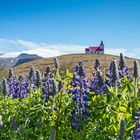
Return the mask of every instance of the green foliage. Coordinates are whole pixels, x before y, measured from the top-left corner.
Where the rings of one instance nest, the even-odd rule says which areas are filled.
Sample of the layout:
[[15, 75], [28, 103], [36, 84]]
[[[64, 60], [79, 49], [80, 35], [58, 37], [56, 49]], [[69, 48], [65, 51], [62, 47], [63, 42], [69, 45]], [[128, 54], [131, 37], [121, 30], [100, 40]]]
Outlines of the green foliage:
[[[69, 129], [70, 127], [69, 116], [70, 118], [70, 112], [71, 96], [65, 93], [58, 93], [56, 96], [52, 97], [52, 101], [47, 103], [42, 100], [41, 97], [42, 92], [39, 89], [37, 92], [31, 93], [28, 97], [21, 100], [17, 99], [11, 101], [11, 97], [7, 98], [4, 98], [1, 94], [0, 99], [0, 114], [2, 117], [3, 125], [4, 125], [2, 129], [0, 131], [0, 138], [3, 139], [21, 140], [40, 139], [45, 140], [43, 139], [48, 139], [51, 134], [52, 129], [55, 128], [55, 131], [57, 131], [57, 137], [64, 136], [64, 140], [66, 136], [68, 139], [68, 135], [70, 131]], [[12, 121], [11, 121], [14, 116], [15, 122], [16, 127], [10, 127]], [[53, 109], [57, 106], [55, 110]]]
[[[128, 140], [132, 139], [134, 125], [134, 116], [140, 104], [140, 94], [139, 89], [140, 83], [135, 81], [133, 78], [127, 79], [127, 77], [123, 77], [121, 80], [122, 86], [116, 91], [116, 87], [112, 88], [108, 87], [108, 93], [101, 95], [90, 92], [88, 105], [90, 114], [88, 117], [88, 123], [85, 124], [80, 132], [72, 129], [71, 124], [71, 113], [74, 107], [74, 103], [72, 101], [72, 95], [67, 93], [71, 88], [70, 82], [74, 75], [67, 70], [66, 71], [66, 77], [62, 80], [59, 74], [59, 70], [56, 70], [55, 73], [57, 84], [60, 79], [64, 84], [63, 90], [58, 93], [54, 96], [51, 96], [49, 101], [45, 102], [42, 98], [42, 93], [41, 89], [30, 93], [26, 98], [20, 99], [14, 99], [13, 101], [11, 96], [7, 98], [0, 94], [0, 124], [2, 124], [0, 128], [0, 139], [3, 140], [96, 140], [117, 140], [121, 139]], [[122, 120], [125, 120], [125, 124], [122, 124]], [[124, 129], [122, 133], [121, 126]], [[124, 136], [120, 136], [121, 132]]]

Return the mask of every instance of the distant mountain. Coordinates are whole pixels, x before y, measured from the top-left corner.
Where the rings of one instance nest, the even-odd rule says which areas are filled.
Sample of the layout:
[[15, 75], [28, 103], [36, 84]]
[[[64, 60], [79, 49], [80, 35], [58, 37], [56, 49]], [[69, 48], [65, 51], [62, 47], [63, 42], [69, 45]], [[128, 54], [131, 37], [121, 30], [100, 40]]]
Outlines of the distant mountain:
[[16, 58], [18, 61], [17, 62], [14, 66], [20, 65], [20, 64], [28, 62], [35, 60], [37, 60], [43, 58], [35, 54], [31, 54], [23, 53], [21, 54], [17, 57]]
[[0, 58], [0, 65], [5, 66], [3, 67], [9, 68], [13, 67], [17, 62], [18, 60], [15, 58]]
[[31, 58], [29, 59], [34, 58], [32, 59], [37, 58], [41, 58], [41, 57], [35, 54], [31, 54], [24, 53], [20, 54], [17, 58], [20, 59], [24, 59]]
[[[19, 57], [13, 58], [8, 58], [0, 57], [0, 65], [4, 65], [5, 67], [9, 68], [20, 65], [20, 64], [28, 62], [39, 59], [41, 59], [41, 57], [35, 54], [31, 54], [23, 53], [18, 56]], [[0, 54], [1, 56], [3, 55], [1, 54]]]

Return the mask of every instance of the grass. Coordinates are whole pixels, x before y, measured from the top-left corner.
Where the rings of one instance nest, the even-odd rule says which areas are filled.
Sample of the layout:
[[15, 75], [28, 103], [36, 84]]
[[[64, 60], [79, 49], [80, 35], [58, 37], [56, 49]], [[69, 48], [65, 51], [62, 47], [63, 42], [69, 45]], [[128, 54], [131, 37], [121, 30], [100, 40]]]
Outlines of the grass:
[[[68, 68], [72, 73], [74, 69], [74, 66], [80, 61], [78, 60], [82, 60], [84, 65], [87, 70], [87, 72], [90, 76], [89, 72], [90, 74], [93, 70], [93, 69], [95, 62], [96, 59], [100, 59], [99, 60], [103, 68], [107, 70], [109, 66], [112, 59], [112, 58], [116, 58], [116, 59], [118, 63], [119, 56], [110, 55], [106, 54], [102, 55], [103, 54], [97, 54], [93, 55], [89, 54], [67, 54], [69, 55], [65, 55], [59, 56], [57, 57], [60, 63], [60, 70], [62, 74], [65, 73], [66, 68]], [[18, 75], [23, 75], [28, 72], [31, 66], [33, 66], [38, 69], [43, 73], [46, 67], [46, 65], [51, 65], [49, 66], [54, 67], [54, 60], [53, 62], [54, 57], [50, 57], [52, 58], [46, 58], [22, 64], [13, 68], [15, 74]], [[126, 62], [130, 70], [131, 72], [133, 68], [133, 63], [134, 59], [132, 58], [128, 58], [127, 56], [126, 61]]]

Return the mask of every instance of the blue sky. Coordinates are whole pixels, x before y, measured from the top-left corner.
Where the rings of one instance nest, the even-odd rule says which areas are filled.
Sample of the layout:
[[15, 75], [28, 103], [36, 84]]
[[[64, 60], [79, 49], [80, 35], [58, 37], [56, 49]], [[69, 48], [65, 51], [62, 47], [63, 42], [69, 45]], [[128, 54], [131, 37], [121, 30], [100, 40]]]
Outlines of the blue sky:
[[66, 53], [84, 52], [84, 48], [89, 45], [98, 45], [100, 42], [100, 40], [104, 40], [106, 53], [118, 54], [121, 52], [128, 56], [139, 58], [140, 52], [140, 34], [140, 0], [0, 0], [0, 52], [3, 52], [10, 56], [16, 55], [20, 52], [25, 52], [36, 53], [40, 51], [40, 55], [48, 57], [51, 51], [51, 56]]

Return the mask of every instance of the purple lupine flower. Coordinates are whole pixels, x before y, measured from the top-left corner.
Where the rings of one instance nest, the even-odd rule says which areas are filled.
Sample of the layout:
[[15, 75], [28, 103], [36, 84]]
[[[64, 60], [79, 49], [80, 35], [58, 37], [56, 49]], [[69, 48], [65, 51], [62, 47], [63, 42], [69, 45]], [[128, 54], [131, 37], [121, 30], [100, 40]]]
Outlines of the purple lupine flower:
[[85, 72], [85, 69], [81, 61], [80, 60], [79, 65], [75, 66], [77, 67], [75, 70], [73, 78], [71, 82], [71, 85], [74, 87], [81, 86], [81, 82], [82, 82], [85, 89], [89, 88], [88, 87], [88, 81], [87, 76]]
[[126, 75], [128, 79], [129, 77], [130, 79], [131, 75], [129, 71], [128, 66], [126, 64], [125, 71], [125, 75]]
[[[8, 81], [9, 88], [9, 92], [12, 96], [16, 93], [17, 81], [14, 77], [12, 79], [11, 77]], [[13, 97], [13, 99], [14, 99], [14, 98]]]
[[36, 82], [35, 83], [37, 88], [39, 88], [40, 87], [42, 83], [42, 79], [41, 74], [39, 70], [36, 70]]
[[23, 76], [20, 75], [18, 79], [17, 79], [13, 76], [10, 77], [7, 82], [8, 86], [8, 93], [7, 97], [11, 94], [12, 95], [12, 99], [19, 98], [25, 98], [27, 94], [28, 91], [29, 93], [29, 85], [23, 77]]
[[9, 81], [9, 86], [10, 92], [12, 95], [12, 99], [19, 98], [25, 98], [27, 94], [28, 89], [28, 85], [24, 78], [20, 75], [18, 80], [14, 79], [11, 79], [11, 81]]
[[119, 76], [120, 78], [125, 76], [125, 68], [126, 66], [125, 59], [122, 53], [120, 53], [119, 66], [118, 64]]
[[20, 90], [19, 98], [25, 98], [27, 95], [28, 85], [26, 81], [22, 76], [19, 80], [19, 92]]
[[71, 117], [72, 128], [73, 128], [79, 131], [82, 129], [82, 124], [83, 126], [85, 119], [86, 121], [86, 118], [89, 114], [89, 110], [88, 101], [89, 101], [87, 93], [85, 95], [84, 87], [83, 89], [79, 87], [80, 88], [74, 88], [72, 92], [72, 100], [76, 103], [74, 109], [71, 113], [72, 116]]
[[52, 89], [52, 95], [54, 96], [58, 91], [58, 86], [57, 86], [55, 78], [53, 78], [51, 79]]
[[118, 67], [119, 73], [119, 78], [126, 76], [128, 78], [130, 78], [130, 74], [128, 68], [126, 64], [125, 59], [122, 53], [120, 53], [120, 58]]
[[94, 73], [93, 72], [92, 79], [90, 81], [91, 83], [89, 88], [91, 89], [89, 90], [97, 94], [106, 94], [108, 91], [107, 86], [106, 88], [105, 82], [103, 77], [102, 72], [101, 70], [97, 70], [96, 74]]
[[30, 69], [28, 77], [28, 79], [32, 80], [32, 78], [35, 78], [35, 68], [32, 66]]
[[59, 69], [60, 65], [58, 60], [55, 56], [54, 61], [54, 63], [55, 69]]
[[79, 67], [77, 64], [75, 67], [75, 72], [78, 73]]
[[120, 127], [120, 131], [119, 140], [123, 140], [124, 139], [125, 127], [125, 119], [121, 119]]
[[42, 98], [46, 101], [48, 101], [50, 96], [55, 96], [53, 95], [57, 94], [58, 90], [58, 85], [57, 87], [56, 81], [53, 75], [51, 69], [50, 71], [47, 75], [46, 79], [43, 81], [42, 92], [43, 93]]
[[123, 71], [124, 67], [125, 69], [126, 64], [125, 59], [122, 53], [120, 53], [120, 57], [118, 69], [122, 71]]
[[50, 76], [49, 75], [52, 71], [51, 72], [51, 67], [48, 65], [46, 68], [44, 75], [46, 77]]
[[138, 61], [135, 60], [134, 62], [134, 66], [133, 75], [135, 79], [136, 81], [137, 79], [138, 78], [140, 74], [139, 73], [139, 65]]
[[63, 86], [63, 82], [60, 80], [58, 84], [58, 92], [60, 92], [62, 90]]
[[135, 115], [134, 122], [135, 120], [135, 126], [133, 132], [134, 136], [133, 134], [133, 139], [135, 140], [139, 140], [140, 138], [140, 107], [139, 110]]
[[130, 74], [127, 64], [123, 70], [119, 70], [119, 77], [120, 79], [125, 76], [129, 79], [131, 78], [131, 74]]
[[36, 89], [35, 83], [36, 79], [36, 72], [34, 67], [31, 67], [29, 71], [28, 77], [29, 81], [29, 84], [32, 89]]
[[97, 72], [97, 81], [98, 79], [97, 84], [99, 88], [102, 88], [104, 85], [104, 81], [102, 75], [102, 73], [99, 69]]
[[113, 71], [112, 70], [113, 65], [113, 61], [111, 61], [109, 68], [109, 72]]
[[112, 63], [112, 67], [111, 71], [112, 77], [111, 76], [112, 80], [111, 78], [113, 84], [115, 84], [117, 80], [118, 76], [117, 69], [117, 65], [115, 60], [113, 60]]
[[9, 69], [9, 71], [8, 75], [7, 80], [11, 80], [10, 79], [15, 77], [12, 69]]
[[74, 109], [71, 113], [71, 120], [72, 128], [78, 130], [76, 131], [80, 131], [82, 129], [83, 125], [87, 120], [87, 118], [86, 118], [89, 114], [89, 108], [88, 103], [89, 99], [88, 94], [89, 94], [88, 87], [88, 81], [85, 73], [85, 69], [81, 61], [80, 60], [79, 65], [76, 66], [76, 68], [73, 79], [71, 83], [72, 89], [68, 92], [71, 93], [72, 93], [72, 99], [75, 104]]
[[110, 87], [114, 87], [115, 86], [120, 87], [121, 86], [120, 83], [119, 75], [117, 65], [115, 60], [115, 59], [111, 61], [113, 62], [111, 62], [109, 70], [107, 74], [106, 75], [106, 79], [105, 84], [109, 86]]
[[80, 77], [85, 76], [85, 69], [83, 65], [82, 61], [79, 61], [79, 64], [75, 67], [77, 67], [75, 73], [76, 71], [78, 77], [79, 75]]
[[94, 68], [97, 72], [97, 70], [101, 70], [101, 66], [99, 60], [97, 58], [95, 61], [95, 65]]

